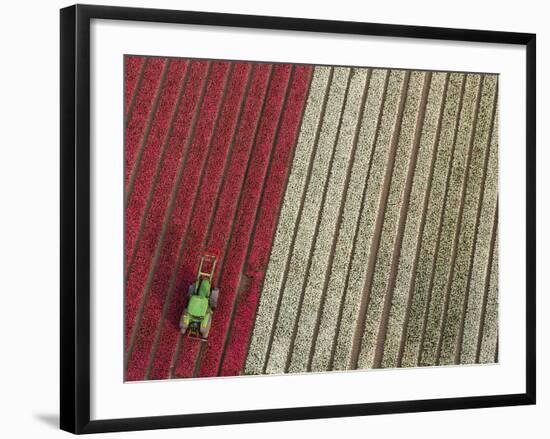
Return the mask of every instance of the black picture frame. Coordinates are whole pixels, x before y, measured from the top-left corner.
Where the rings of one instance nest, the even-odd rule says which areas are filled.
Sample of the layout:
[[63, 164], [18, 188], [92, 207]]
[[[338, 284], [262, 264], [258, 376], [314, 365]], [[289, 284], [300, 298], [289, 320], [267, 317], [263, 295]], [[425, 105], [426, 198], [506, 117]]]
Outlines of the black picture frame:
[[[61, 172], [61, 244], [61, 279], [60, 420], [61, 429], [77, 434], [152, 429], [337, 417], [536, 404], [536, 315], [536, 82], [536, 34], [352, 22], [167, 10], [81, 5], [61, 9], [60, 44], [61, 53], [60, 68], [61, 109], [60, 116], [61, 146], [60, 158]], [[522, 45], [526, 47], [526, 222], [526, 392], [515, 394], [308, 407], [214, 413], [189, 414], [121, 419], [90, 420], [90, 151], [90, 23], [92, 19], [121, 20], [315, 32], [428, 39]]]

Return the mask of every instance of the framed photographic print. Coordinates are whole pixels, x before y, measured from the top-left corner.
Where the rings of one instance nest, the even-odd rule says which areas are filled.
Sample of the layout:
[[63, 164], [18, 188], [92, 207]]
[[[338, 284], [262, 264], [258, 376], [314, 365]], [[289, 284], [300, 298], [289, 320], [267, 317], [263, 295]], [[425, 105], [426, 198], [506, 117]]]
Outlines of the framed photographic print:
[[86, 433], [530, 404], [535, 404], [535, 34], [193, 12], [77, 5], [61, 10], [61, 428], [74, 433]]

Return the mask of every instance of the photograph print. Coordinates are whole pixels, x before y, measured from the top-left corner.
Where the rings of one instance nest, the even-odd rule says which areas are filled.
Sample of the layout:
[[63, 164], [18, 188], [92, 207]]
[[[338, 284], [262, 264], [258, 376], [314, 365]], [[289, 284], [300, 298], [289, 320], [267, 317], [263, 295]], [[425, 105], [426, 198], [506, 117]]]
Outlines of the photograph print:
[[390, 68], [296, 64], [125, 55], [124, 60], [124, 196], [124, 342], [124, 381], [136, 381], [250, 375], [338, 372], [367, 369], [462, 365], [498, 362], [498, 77], [497, 73], [429, 71]]

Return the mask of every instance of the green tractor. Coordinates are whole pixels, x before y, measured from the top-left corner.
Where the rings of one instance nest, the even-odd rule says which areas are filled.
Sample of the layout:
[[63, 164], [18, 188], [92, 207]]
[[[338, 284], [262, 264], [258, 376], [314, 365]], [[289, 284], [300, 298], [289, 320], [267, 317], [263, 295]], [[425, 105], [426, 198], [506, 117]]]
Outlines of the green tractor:
[[187, 305], [180, 319], [179, 326], [182, 334], [188, 334], [190, 337], [199, 338], [205, 342], [208, 338], [212, 319], [213, 311], [217, 306], [219, 291], [217, 288], [212, 288], [212, 284], [216, 263], [216, 258], [214, 255], [204, 254], [201, 259], [196, 281], [190, 285], [187, 294], [189, 299]]

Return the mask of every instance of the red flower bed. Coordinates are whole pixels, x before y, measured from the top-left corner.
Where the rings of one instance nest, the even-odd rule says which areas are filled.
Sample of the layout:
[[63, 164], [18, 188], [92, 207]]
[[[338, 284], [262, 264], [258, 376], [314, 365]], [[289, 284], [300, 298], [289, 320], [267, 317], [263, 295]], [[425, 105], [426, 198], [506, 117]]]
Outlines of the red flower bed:
[[[262, 107], [271, 66], [263, 63], [255, 66], [250, 88], [244, 106], [243, 112], [234, 142], [233, 150], [227, 173], [228, 178], [223, 182], [210, 231], [210, 235], [205, 238], [207, 248], [221, 256], [220, 263], [216, 271], [214, 285], [218, 284], [219, 275], [225, 262], [223, 254], [227, 245], [237, 201], [243, 182], [247, 165], [251, 152], [254, 133]], [[176, 363], [175, 374], [179, 377], [192, 376], [199, 344], [186, 341], [183, 345]], [[194, 249], [190, 248], [190, 252], [185, 255], [182, 276], [178, 277], [183, 282], [177, 284], [182, 292], [193, 281], [196, 274], [196, 265], [203, 249]], [[168, 317], [173, 322], [177, 322], [185, 305], [184, 294], [175, 294], [172, 304], [171, 313]], [[175, 339], [172, 350], [175, 346]]]
[[[246, 358], [248, 343], [254, 322], [254, 318], [277, 223], [278, 213], [280, 209], [288, 175], [293, 150], [296, 140], [307, 93], [312, 70], [311, 66], [296, 66], [291, 87], [284, 110], [271, 166], [267, 177], [255, 228], [254, 235], [244, 273], [250, 280], [249, 285], [241, 291], [236, 307], [232, 324], [227, 331], [227, 344], [220, 372], [222, 376], [238, 375], [242, 369]], [[206, 363], [202, 376], [211, 376], [212, 370], [208, 371]]]
[[166, 137], [173, 121], [177, 98], [185, 72], [187, 61], [175, 60], [169, 66], [168, 73], [163, 85], [159, 102], [137, 172], [133, 189], [129, 197], [126, 209], [125, 238], [125, 270], [127, 270], [133, 255], [136, 240], [146, 215], [146, 203], [150, 193], [155, 189], [155, 177], [166, 141]]
[[127, 116], [130, 104], [134, 95], [135, 90], [141, 70], [145, 61], [144, 57], [129, 56], [125, 58], [125, 83], [124, 87], [125, 101], [124, 112], [125, 110], [125, 117]]
[[155, 97], [160, 86], [160, 82], [166, 60], [160, 58], [151, 58], [146, 61], [144, 76], [140, 88], [137, 93], [132, 113], [126, 127], [125, 150], [125, 188], [128, 183], [129, 178], [134, 167], [136, 158], [141, 146], [146, 125], [150, 115]]
[[192, 62], [189, 79], [178, 112], [169, 144], [163, 160], [162, 167], [146, 220], [142, 237], [137, 245], [136, 255], [132, 267], [128, 267], [128, 276], [126, 288], [126, 325], [125, 330], [126, 348], [128, 348], [134, 322], [140, 307], [142, 295], [149, 276], [151, 261], [161, 233], [167, 207], [173, 191], [177, 172], [184, 153], [184, 148], [200, 93], [207, 70], [207, 62]]
[[272, 149], [274, 145], [278, 122], [280, 118], [291, 69], [290, 65], [277, 65], [274, 70], [264, 110], [258, 129], [248, 171], [242, 191], [239, 197], [239, 204], [233, 218], [235, 222], [233, 233], [229, 236], [230, 245], [225, 257], [224, 269], [219, 283], [221, 290], [218, 308], [215, 315], [210, 334], [201, 363], [199, 372], [199, 376], [216, 376], [225, 340], [225, 335], [232, 316], [237, 291], [241, 278], [241, 272], [244, 264], [249, 242], [256, 217], [257, 210]]
[[[171, 60], [160, 97], [126, 212], [126, 252], [127, 264], [135, 252], [134, 262], [128, 269], [126, 296], [126, 346], [130, 348], [126, 376], [129, 381], [144, 380], [149, 367], [151, 379], [168, 379], [172, 363], [175, 377], [208, 376], [238, 374], [242, 368], [270, 250], [312, 69], [308, 66], [296, 66], [293, 73], [290, 65], [213, 62], [202, 101], [200, 97], [208, 69], [207, 61], [189, 61], [185, 72], [186, 60]], [[201, 255], [211, 251], [219, 256], [214, 282], [221, 290], [208, 342], [199, 354], [201, 342], [180, 336], [178, 322], [185, 305], [188, 285], [194, 281]], [[163, 59], [146, 60], [142, 83], [135, 95], [136, 109], [146, 105], [143, 89], [150, 90], [149, 112], [163, 73]], [[130, 103], [141, 68], [136, 56], [127, 58], [125, 101]], [[149, 113], [142, 117], [142, 130], [134, 152], [126, 152], [126, 162], [139, 150]], [[175, 99], [186, 74], [188, 78], [177, 113]], [[164, 153], [162, 153], [171, 124], [173, 129]], [[153, 60], [157, 65], [157, 77], [151, 74]], [[150, 207], [146, 210], [147, 198], [152, 195]], [[144, 229], [140, 239], [136, 242], [140, 227]], [[154, 252], [159, 252], [157, 260], [153, 260]], [[128, 345], [133, 330], [132, 347]], [[138, 123], [131, 128], [137, 132]], [[172, 214], [166, 217], [171, 205]]]
[[153, 269], [154, 275], [150, 293], [144, 309], [131, 359], [128, 364], [127, 379], [132, 380], [143, 379], [148, 365], [151, 350], [159, 323], [162, 318], [162, 311], [171, 276], [175, 268], [175, 261], [178, 247], [188, 228], [194, 199], [199, 189], [200, 174], [204, 167], [211, 135], [220, 104], [223, 88], [228, 74], [229, 64], [220, 62], [213, 65], [195, 127], [191, 144], [178, 189], [171, 217], [167, 221], [166, 238], [162, 244], [159, 262]]

